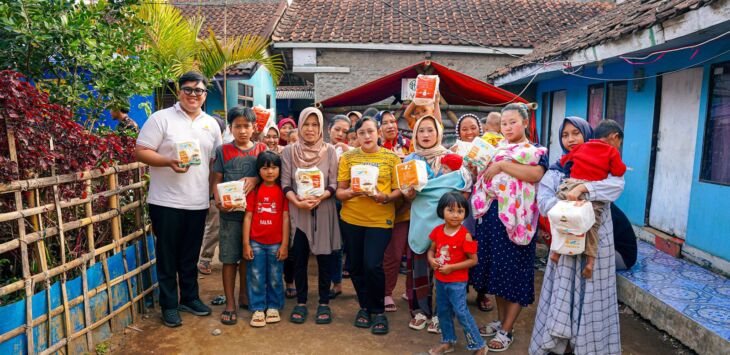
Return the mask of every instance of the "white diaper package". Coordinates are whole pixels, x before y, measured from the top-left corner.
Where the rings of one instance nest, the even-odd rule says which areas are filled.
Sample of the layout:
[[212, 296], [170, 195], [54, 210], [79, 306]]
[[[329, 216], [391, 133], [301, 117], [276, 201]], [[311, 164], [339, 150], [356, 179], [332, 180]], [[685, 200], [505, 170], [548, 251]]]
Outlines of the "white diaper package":
[[245, 181], [232, 181], [224, 183], [218, 184], [217, 188], [221, 204], [225, 208], [231, 209], [233, 211], [245, 211], [246, 205]]
[[375, 194], [379, 175], [379, 168], [371, 165], [356, 165], [351, 167], [351, 189], [355, 192], [364, 192], [369, 195]]
[[548, 213], [548, 218], [550, 222], [552, 235], [551, 250], [559, 254], [568, 255], [575, 255], [583, 253], [585, 249], [585, 233], [592, 227], [595, 222], [595, 217], [592, 205], [589, 201], [585, 201], [581, 206], [577, 206], [576, 201], [568, 201], [560, 200]]
[[298, 168], [295, 173], [295, 178], [297, 186], [297, 194], [300, 198], [317, 197], [322, 196], [325, 190], [324, 183], [324, 176], [321, 170], [315, 167], [315, 168], [304, 169]]

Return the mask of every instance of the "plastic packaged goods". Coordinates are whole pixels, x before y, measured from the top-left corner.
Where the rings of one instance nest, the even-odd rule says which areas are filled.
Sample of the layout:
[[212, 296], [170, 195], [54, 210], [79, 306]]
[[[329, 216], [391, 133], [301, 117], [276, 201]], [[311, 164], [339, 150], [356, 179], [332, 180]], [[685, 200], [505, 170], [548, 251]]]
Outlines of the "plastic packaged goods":
[[470, 164], [476, 167], [479, 172], [485, 169], [494, 156], [496, 152], [495, 148], [481, 138], [476, 138], [470, 143], [465, 143], [466, 147], [461, 150], [466, 152], [462, 155], [457, 149], [457, 154], [461, 155], [463, 156], [465, 164]]
[[176, 150], [178, 159], [180, 161], [179, 166], [181, 167], [185, 167], [193, 165], [201, 165], [201, 155], [199, 142], [196, 138], [191, 140], [179, 141], [175, 143]]
[[260, 106], [254, 106], [253, 109], [256, 115], [256, 132], [264, 132], [264, 128], [265, 128], [267, 124], [273, 116], [273, 111], [264, 108]]
[[245, 211], [246, 205], [245, 181], [232, 181], [224, 183], [218, 184], [217, 187], [221, 205], [225, 208], [233, 209], [231, 211]]
[[418, 75], [416, 81], [416, 90], [414, 96], [413, 101], [414, 105], [425, 106], [433, 105], [435, 101], [439, 86], [440, 80], [437, 75]]
[[568, 201], [560, 200], [548, 213], [548, 218], [550, 222], [552, 234], [551, 250], [560, 254], [573, 255], [582, 253], [585, 248], [585, 238], [584, 234], [592, 227], [595, 222], [595, 216], [591, 202], [585, 201], [582, 205], [578, 205], [575, 201]]
[[302, 169], [298, 168], [295, 173], [295, 179], [297, 186], [297, 194], [300, 198], [317, 197], [323, 195], [325, 190], [324, 185], [324, 176], [320, 169], [316, 168]]
[[379, 175], [379, 171], [378, 167], [367, 165], [356, 165], [351, 167], [351, 189], [356, 192], [364, 192], [369, 195], [375, 194]]
[[421, 191], [428, 181], [428, 174], [426, 164], [424, 161], [416, 160], [410, 160], [410, 161], [396, 165], [396, 172], [399, 189], [403, 191], [413, 188], [417, 191]]

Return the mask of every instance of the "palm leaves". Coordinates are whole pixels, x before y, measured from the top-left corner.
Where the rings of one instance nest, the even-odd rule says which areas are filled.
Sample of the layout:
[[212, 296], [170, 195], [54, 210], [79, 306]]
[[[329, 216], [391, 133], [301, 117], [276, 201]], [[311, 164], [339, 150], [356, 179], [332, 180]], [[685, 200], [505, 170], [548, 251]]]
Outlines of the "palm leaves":
[[155, 54], [157, 64], [164, 77], [173, 81], [186, 72], [192, 70], [198, 70], [210, 79], [229, 67], [243, 63], [255, 62], [260, 64], [266, 68], [276, 83], [284, 71], [284, 64], [280, 55], [269, 56], [267, 52], [270, 42], [266, 39], [259, 36], [250, 35], [229, 37], [223, 41], [219, 40], [215, 33], [211, 30], [208, 37], [201, 39], [199, 37], [204, 18], [195, 16], [188, 18], [184, 17], [177, 8], [167, 3], [159, 2], [148, 2], [140, 6], [138, 12], [140, 16], [147, 24], [148, 45]]

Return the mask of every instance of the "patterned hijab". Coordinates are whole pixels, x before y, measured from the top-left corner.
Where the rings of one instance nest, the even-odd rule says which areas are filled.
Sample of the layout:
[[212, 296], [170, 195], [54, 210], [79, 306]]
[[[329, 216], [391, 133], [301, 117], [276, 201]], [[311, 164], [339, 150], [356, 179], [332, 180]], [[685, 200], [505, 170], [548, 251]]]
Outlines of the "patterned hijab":
[[[425, 159], [432, 169], [435, 175], [441, 171], [441, 157], [451, 152], [442, 145], [443, 132], [443, 128], [433, 116], [427, 115], [418, 120], [414, 126], [413, 133], [413, 139], [412, 143], [414, 146], [415, 153]], [[430, 148], [424, 148], [419, 145], [417, 137], [417, 133], [421, 125], [424, 120], [429, 120], [433, 121], [437, 134], [437, 140], [435, 145]]]
[[[560, 127], [559, 132], [559, 142], [564, 155], [569, 152], [563, 144], [561, 138], [566, 123], [569, 123], [577, 128], [583, 134], [584, 142], [588, 142], [593, 137], [593, 133], [592, 129], [590, 125], [585, 119], [575, 116], [570, 116], [565, 118]], [[560, 164], [560, 159], [559, 159], [548, 168], [551, 170], [557, 170], [564, 174], [569, 174], [569, 167], [565, 167]]]
[[[323, 114], [317, 108], [309, 107], [303, 110], [300, 114], [298, 128], [299, 126], [298, 137], [299, 139], [292, 145], [292, 154], [294, 165], [299, 168], [311, 168], [317, 166], [321, 160], [325, 158], [327, 154], [327, 143], [324, 142], [323, 135]], [[319, 122], [319, 130], [317, 140], [311, 144], [305, 143], [301, 127], [310, 115], [315, 114]]]

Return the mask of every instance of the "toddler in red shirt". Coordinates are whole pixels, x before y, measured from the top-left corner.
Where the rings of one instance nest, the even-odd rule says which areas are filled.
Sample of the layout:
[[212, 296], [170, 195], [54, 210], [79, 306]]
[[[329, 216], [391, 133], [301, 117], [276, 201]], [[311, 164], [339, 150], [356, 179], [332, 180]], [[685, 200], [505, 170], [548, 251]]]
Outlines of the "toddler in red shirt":
[[[621, 159], [619, 151], [623, 137], [623, 132], [619, 124], [615, 121], [608, 119], [602, 121], [593, 132], [596, 138], [577, 146], [561, 158], [560, 162], [569, 172], [569, 176], [560, 186], [557, 193], [559, 199], [572, 201], [587, 200], [588, 189], [585, 185], [586, 182], [605, 180], [609, 174], [619, 177], [623, 176], [627, 168]], [[601, 224], [601, 219], [606, 203], [599, 201], [591, 201], [595, 216], [595, 222], [591, 228], [586, 234], [586, 245], [584, 253], [586, 257], [586, 264], [582, 272], [583, 278], [591, 278], [595, 259], [597, 257], [598, 231]], [[551, 255], [551, 260], [557, 263], [560, 255], [554, 252]]]
[[477, 242], [473, 240], [471, 235], [462, 224], [469, 212], [469, 203], [461, 193], [455, 192], [448, 192], [440, 198], [437, 209], [438, 217], [444, 219], [444, 223], [434, 228], [429, 237], [431, 245], [427, 255], [429, 263], [434, 270], [436, 293], [437, 311], [442, 335], [441, 344], [429, 350], [429, 354], [442, 354], [454, 351], [454, 345], [457, 340], [454, 327], [454, 315], [458, 319], [464, 330], [467, 342], [467, 349], [472, 351], [476, 354], [487, 354], [486, 344], [480, 335], [478, 327], [468, 309], [466, 302], [466, 296], [468, 277], [468, 269], [477, 264]]
[[275, 323], [281, 320], [279, 312], [284, 306], [283, 261], [288, 257], [289, 233], [289, 220], [288, 203], [279, 184], [281, 164], [281, 157], [272, 151], [264, 151], [257, 157], [256, 166], [261, 182], [255, 189], [247, 194], [247, 203], [243, 226], [243, 257], [248, 262], [247, 272], [249, 303], [249, 307], [253, 314], [250, 324], [253, 327], [262, 327], [269, 323]]

